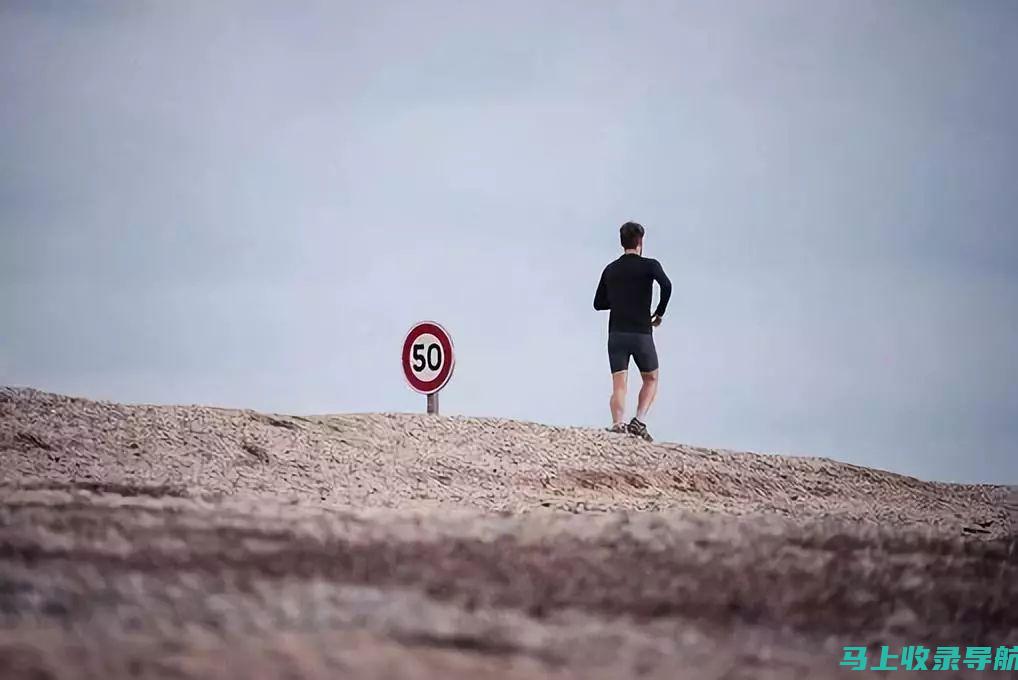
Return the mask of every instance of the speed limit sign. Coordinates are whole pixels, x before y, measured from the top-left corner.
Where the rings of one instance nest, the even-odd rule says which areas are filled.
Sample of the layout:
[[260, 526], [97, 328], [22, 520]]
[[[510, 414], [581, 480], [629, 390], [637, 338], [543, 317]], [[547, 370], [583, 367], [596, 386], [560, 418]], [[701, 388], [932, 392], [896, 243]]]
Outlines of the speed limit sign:
[[429, 321], [424, 321], [416, 324], [408, 333], [403, 344], [402, 359], [402, 366], [405, 378], [412, 389], [420, 393], [429, 395], [428, 412], [437, 412], [437, 392], [442, 389], [451, 377], [455, 362], [452, 340], [448, 332], [439, 324]]

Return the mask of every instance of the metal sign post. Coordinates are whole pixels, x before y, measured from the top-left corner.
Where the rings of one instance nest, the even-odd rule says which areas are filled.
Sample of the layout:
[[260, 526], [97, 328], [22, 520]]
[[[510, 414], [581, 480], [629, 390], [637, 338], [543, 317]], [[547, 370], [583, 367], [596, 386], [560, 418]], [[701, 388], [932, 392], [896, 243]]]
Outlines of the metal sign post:
[[426, 321], [417, 324], [410, 330], [405, 338], [401, 357], [403, 372], [409, 386], [417, 392], [427, 396], [427, 413], [431, 415], [439, 415], [439, 391], [446, 385], [452, 374], [455, 363], [455, 358], [451, 337], [447, 331], [437, 323]]

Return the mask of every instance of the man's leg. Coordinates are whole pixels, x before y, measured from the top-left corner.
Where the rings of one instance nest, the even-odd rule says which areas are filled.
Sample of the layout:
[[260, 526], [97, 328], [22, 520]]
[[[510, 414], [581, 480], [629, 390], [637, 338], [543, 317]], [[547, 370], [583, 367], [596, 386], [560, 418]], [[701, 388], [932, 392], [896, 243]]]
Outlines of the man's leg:
[[609, 332], [608, 343], [608, 352], [609, 364], [612, 375], [613, 389], [610, 404], [613, 425], [611, 429], [615, 431], [625, 431], [622, 426], [625, 410], [628, 371], [630, 355], [630, 347], [627, 345], [625, 335]]
[[610, 406], [613, 424], [618, 424], [623, 423], [624, 419], [626, 397], [627, 391], [627, 383], [628, 371], [625, 370], [612, 373], [613, 390], [610, 402]]
[[643, 382], [638, 398], [637, 414], [627, 427], [630, 433], [639, 436], [647, 441], [654, 441], [647, 431], [644, 420], [653, 402], [657, 392], [658, 376], [658, 360], [652, 334], [647, 334], [639, 338], [637, 351], [633, 353], [639, 370], [640, 370]]
[[659, 371], [655, 369], [649, 372], [641, 373], [643, 383], [638, 398], [638, 404], [636, 418], [642, 422], [650, 408], [656, 396], [658, 381], [658, 375]]

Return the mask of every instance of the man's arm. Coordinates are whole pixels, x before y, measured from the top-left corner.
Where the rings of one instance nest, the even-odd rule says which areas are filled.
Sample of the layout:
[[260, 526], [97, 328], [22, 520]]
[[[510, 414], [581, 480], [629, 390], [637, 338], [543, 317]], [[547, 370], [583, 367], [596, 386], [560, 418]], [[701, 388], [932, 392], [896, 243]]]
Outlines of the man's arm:
[[660, 290], [660, 296], [659, 303], [653, 315], [659, 318], [663, 317], [672, 291], [672, 286], [670, 281], [659, 262], [655, 260], [653, 264], [652, 274], [655, 281], [659, 284]]
[[603, 271], [594, 297], [593, 306], [595, 310], [602, 311], [610, 309], [610, 304], [608, 298], [606, 281], [604, 272]]

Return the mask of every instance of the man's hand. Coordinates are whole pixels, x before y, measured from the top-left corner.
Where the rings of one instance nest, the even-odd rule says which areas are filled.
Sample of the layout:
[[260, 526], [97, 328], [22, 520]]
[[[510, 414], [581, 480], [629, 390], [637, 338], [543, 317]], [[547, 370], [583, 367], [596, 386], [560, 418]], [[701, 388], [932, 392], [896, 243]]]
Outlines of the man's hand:
[[651, 324], [653, 327], [657, 327], [661, 325], [662, 319], [662, 317], [657, 315], [653, 315], [651, 318]]

